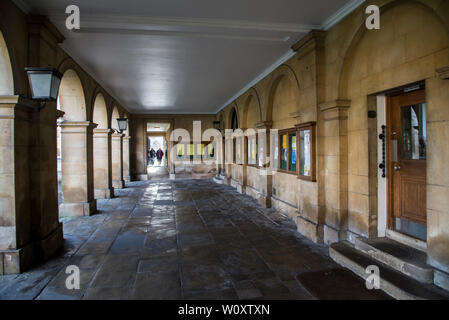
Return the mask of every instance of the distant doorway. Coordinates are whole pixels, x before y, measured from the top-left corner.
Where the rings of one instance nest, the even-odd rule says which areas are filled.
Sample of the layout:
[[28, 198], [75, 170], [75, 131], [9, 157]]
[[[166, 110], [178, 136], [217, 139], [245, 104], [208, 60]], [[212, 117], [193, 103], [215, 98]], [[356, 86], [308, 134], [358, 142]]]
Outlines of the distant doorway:
[[147, 172], [149, 180], [168, 178], [169, 154], [169, 145], [168, 140], [171, 124], [170, 122], [148, 122], [147, 125]]
[[161, 136], [152, 136], [148, 138], [148, 166], [151, 167], [167, 167], [167, 143], [165, 137]]

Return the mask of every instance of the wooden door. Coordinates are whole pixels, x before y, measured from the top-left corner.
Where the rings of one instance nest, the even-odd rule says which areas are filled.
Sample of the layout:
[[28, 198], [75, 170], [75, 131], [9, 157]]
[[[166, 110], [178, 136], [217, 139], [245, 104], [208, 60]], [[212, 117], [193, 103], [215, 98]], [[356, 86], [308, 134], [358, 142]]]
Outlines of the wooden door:
[[394, 218], [399, 218], [422, 224], [426, 224], [426, 115], [425, 90], [424, 89], [393, 96], [388, 98], [388, 143], [388, 164], [389, 190], [389, 227], [394, 228]]

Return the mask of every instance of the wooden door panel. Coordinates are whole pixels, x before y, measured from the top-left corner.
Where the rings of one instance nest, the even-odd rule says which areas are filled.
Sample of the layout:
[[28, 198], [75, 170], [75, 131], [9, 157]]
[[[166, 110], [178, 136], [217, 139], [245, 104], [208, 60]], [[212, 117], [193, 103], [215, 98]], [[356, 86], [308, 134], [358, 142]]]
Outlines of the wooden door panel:
[[426, 194], [425, 179], [418, 179], [411, 177], [405, 177], [401, 179], [401, 188], [401, 217], [414, 221], [425, 223], [425, 215], [421, 214], [426, 212]]
[[394, 217], [404, 219], [423, 224], [426, 224], [426, 141], [425, 125], [426, 119], [425, 90], [418, 90], [413, 92], [392, 96], [388, 98], [387, 134], [389, 138], [387, 141], [387, 157], [388, 163], [387, 170], [387, 176], [389, 177], [388, 188], [388, 199], [390, 211], [389, 225], [392, 229], [394, 225]]

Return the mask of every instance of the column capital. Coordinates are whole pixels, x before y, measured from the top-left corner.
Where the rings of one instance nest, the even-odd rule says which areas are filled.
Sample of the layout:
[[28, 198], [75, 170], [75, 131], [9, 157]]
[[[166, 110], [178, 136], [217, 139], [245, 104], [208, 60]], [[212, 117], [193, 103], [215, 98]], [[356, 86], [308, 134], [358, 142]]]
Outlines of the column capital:
[[130, 140], [131, 138], [131, 136], [125, 136], [124, 135], [123, 140]]
[[17, 95], [12, 95], [8, 96], [0, 96], [0, 118], [8, 118], [10, 119], [15, 118], [15, 110], [21, 110], [27, 112], [31, 112], [36, 109], [36, 104], [33, 100], [25, 98], [21, 96]]
[[273, 122], [271, 121], [264, 121], [262, 122], [256, 123], [256, 128], [259, 129], [271, 129], [271, 128], [273, 124]]
[[62, 127], [87, 127], [92, 126], [93, 128], [97, 128], [98, 125], [89, 121], [68, 121], [66, 120], [60, 123], [61, 128]]
[[333, 111], [338, 110], [345, 110], [350, 108], [351, 104], [351, 100], [339, 99], [335, 100], [329, 101], [328, 102], [322, 103], [318, 105], [321, 112]]
[[126, 135], [123, 134], [114, 132], [113, 134], [112, 132], [112, 137], [116, 139], [121, 138], [122, 138]]
[[113, 131], [111, 130], [113, 129], [103, 129], [99, 128], [98, 130], [97, 128], [93, 130], [95, 136], [96, 135], [104, 135], [106, 134], [111, 135]]

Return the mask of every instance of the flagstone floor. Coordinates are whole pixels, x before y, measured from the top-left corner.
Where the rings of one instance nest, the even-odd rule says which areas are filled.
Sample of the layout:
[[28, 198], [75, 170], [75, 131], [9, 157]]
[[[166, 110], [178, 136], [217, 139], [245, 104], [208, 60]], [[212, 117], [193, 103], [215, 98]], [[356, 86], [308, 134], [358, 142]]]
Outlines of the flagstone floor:
[[[326, 282], [326, 276], [343, 269], [336, 265], [328, 256], [328, 248], [324, 245], [317, 245], [298, 234], [294, 223], [286, 216], [274, 210], [260, 207], [252, 198], [239, 194], [232, 187], [216, 184], [210, 180], [154, 180], [142, 182], [130, 182], [125, 189], [116, 190], [116, 198], [98, 201], [99, 213], [93, 216], [72, 218], [64, 221], [65, 248], [63, 253], [48, 262], [19, 275], [0, 276], [0, 299], [321, 299], [297, 281], [296, 275], [309, 273], [318, 280], [314, 282], [319, 286], [325, 282], [335, 289], [325, 298], [340, 299], [348, 298], [381, 299], [387, 298], [383, 294], [362, 289], [354, 289], [350, 292], [344, 288], [364, 287], [363, 282], [351, 274]], [[76, 265], [80, 271], [80, 290], [68, 290], [65, 285], [67, 277], [66, 267], [70, 265]]]

